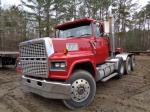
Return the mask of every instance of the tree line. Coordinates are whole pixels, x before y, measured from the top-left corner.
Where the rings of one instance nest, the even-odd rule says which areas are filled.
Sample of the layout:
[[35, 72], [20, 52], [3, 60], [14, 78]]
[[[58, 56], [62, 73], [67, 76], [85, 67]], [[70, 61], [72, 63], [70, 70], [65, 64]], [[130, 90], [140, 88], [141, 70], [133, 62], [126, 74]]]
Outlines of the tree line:
[[18, 50], [18, 43], [24, 41], [29, 40], [34, 38], [49, 37], [54, 37], [54, 26], [69, 21], [73, 19], [77, 19], [85, 17], [90, 17], [94, 19], [103, 21], [107, 18], [108, 14], [107, 12], [110, 5], [113, 7], [113, 12], [115, 23], [115, 29], [116, 45], [123, 47], [126, 51], [137, 50], [145, 50], [150, 49], [150, 33], [149, 35], [150, 29], [150, 0], [146, 5], [141, 8], [138, 1], [132, 0], [20, 0], [20, 5], [13, 5], [7, 8], [0, 5], [0, 50]]

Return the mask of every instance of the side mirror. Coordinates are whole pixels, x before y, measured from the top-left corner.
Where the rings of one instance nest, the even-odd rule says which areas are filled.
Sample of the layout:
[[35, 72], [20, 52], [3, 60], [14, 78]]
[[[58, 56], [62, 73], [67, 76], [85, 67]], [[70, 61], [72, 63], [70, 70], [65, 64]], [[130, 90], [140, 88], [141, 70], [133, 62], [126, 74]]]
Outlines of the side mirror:
[[96, 22], [95, 21], [95, 25], [99, 27], [100, 25], [100, 23]]

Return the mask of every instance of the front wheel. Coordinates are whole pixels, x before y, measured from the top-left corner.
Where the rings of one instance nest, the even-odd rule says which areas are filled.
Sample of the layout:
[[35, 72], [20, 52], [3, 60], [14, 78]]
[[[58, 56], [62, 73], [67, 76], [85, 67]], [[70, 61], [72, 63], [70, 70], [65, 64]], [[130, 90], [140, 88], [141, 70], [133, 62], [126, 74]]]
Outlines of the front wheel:
[[71, 99], [67, 100], [63, 100], [63, 102], [67, 107], [71, 109], [75, 109], [87, 106], [93, 99], [96, 91], [96, 86], [95, 81], [92, 75], [88, 72], [84, 70], [76, 70], [72, 75], [69, 80], [68, 80], [65, 82], [71, 84]]

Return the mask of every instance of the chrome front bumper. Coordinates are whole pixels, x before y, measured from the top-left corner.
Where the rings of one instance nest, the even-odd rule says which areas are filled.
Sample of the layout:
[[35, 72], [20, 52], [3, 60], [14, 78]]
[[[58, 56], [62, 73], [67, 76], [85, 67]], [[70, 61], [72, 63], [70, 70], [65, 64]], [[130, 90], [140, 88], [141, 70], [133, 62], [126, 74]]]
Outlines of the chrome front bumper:
[[22, 88], [26, 91], [34, 93], [42, 96], [47, 98], [60, 99], [70, 99], [71, 97], [71, 86], [72, 85], [58, 82], [47, 81], [45, 80], [41, 80], [25, 77], [27, 76], [21, 75], [19, 77], [19, 81], [21, 85]]

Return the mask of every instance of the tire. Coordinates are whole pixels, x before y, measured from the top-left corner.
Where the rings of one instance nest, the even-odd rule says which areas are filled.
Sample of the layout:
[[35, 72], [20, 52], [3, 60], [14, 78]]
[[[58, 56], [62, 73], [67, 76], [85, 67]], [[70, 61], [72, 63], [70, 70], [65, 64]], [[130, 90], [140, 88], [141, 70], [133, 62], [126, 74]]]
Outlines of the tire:
[[130, 74], [131, 72], [131, 61], [130, 57], [127, 57], [125, 64], [125, 72], [126, 74]]
[[114, 71], [118, 73], [118, 75], [116, 77], [120, 79], [123, 77], [125, 69], [124, 64], [123, 58], [121, 57], [119, 57], [118, 66], [118, 70]]
[[135, 56], [136, 55], [132, 55], [131, 58], [131, 70], [134, 70], [136, 65]]
[[93, 99], [95, 95], [96, 89], [96, 84], [94, 79], [92, 75], [88, 72], [84, 70], [76, 70], [72, 75], [69, 80], [68, 80], [65, 82], [71, 84], [71, 99], [67, 100], [62, 100], [65, 105], [69, 108], [71, 109], [75, 109], [79, 108], [84, 107], [90, 104]]

